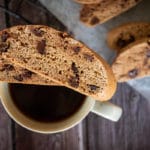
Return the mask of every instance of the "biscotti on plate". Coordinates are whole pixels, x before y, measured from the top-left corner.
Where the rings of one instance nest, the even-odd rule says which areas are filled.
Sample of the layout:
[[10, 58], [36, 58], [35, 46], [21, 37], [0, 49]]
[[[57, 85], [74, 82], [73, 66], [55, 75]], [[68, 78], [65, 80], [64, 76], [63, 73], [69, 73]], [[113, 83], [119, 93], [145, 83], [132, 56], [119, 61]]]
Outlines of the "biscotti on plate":
[[138, 40], [142, 38], [150, 37], [150, 23], [144, 22], [130, 22], [132, 23], [127, 23], [119, 26], [111, 30], [108, 34], [107, 38], [107, 42], [110, 48], [117, 51], [119, 54], [120, 50], [121, 50], [128, 45], [133, 42]]
[[41, 76], [35, 73], [28, 70], [17, 65], [15, 65], [6, 60], [2, 58], [0, 58], [0, 82], [17, 83], [27, 84], [44, 85], [54, 85], [52, 86], [59, 85], [56, 82], [52, 81]]
[[121, 50], [121, 52], [116, 58], [113, 64], [112, 65], [112, 69], [118, 82], [124, 82], [133, 79], [141, 78], [150, 75], [150, 38], [145, 38], [147, 39], [141, 39], [134, 42], [128, 45], [128, 46]]
[[83, 8], [81, 9], [80, 16], [80, 20], [84, 23], [89, 26], [93, 26], [99, 24], [101, 24], [118, 15], [128, 10], [143, 0], [105, 0], [97, 4], [83, 5]]
[[115, 78], [111, 69], [107, 63], [101, 57], [81, 43], [72, 38], [67, 34], [56, 30], [46, 26], [38, 25], [23, 25], [9, 28], [0, 32], [1, 39], [0, 44], [0, 49], [1, 57], [15, 64], [27, 69], [40, 75], [48, 79], [58, 83], [81, 93], [94, 98], [101, 101], [110, 99], [114, 93], [116, 89], [116, 83]]

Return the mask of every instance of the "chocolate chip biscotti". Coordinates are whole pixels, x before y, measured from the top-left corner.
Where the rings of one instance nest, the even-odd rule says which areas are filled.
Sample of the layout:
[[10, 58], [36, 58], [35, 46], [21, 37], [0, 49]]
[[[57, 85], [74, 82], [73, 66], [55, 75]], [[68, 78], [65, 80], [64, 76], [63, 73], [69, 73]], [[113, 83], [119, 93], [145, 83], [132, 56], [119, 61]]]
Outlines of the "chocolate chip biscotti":
[[83, 4], [93, 4], [98, 3], [104, 0], [74, 0], [77, 2]]
[[122, 51], [117, 57], [112, 66], [112, 69], [114, 73], [117, 80], [117, 81], [122, 82], [124, 82], [133, 79], [145, 77], [150, 75], [150, 38], [146, 38], [148, 39], [142, 39], [135, 42], [134, 42], [123, 49]]
[[36, 74], [37, 73], [32, 72], [17, 65], [15, 65], [2, 58], [0, 58], [0, 82], [17, 83], [28, 84], [45, 85], [58, 85], [57, 83], [49, 80], [41, 76]]
[[125, 24], [124, 24], [111, 30], [108, 34], [107, 38], [107, 42], [110, 48], [116, 50], [118, 52], [120, 52], [121, 49], [125, 47], [129, 44], [133, 42], [142, 38], [150, 37], [150, 23], [144, 22], [133, 22]]
[[116, 16], [128, 10], [143, 0], [105, 0], [97, 4], [86, 5], [83, 5], [83, 7], [80, 13], [80, 20], [84, 23], [89, 26], [92, 26], [103, 23]]
[[[1, 41], [0, 42], [0, 52], [2, 57], [12, 62], [13, 63], [30, 70], [50, 80], [52, 80], [58, 83], [74, 90], [101, 101], [110, 99], [114, 93], [116, 89], [116, 82], [114, 76], [110, 67], [101, 57], [81, 43], [72, 38], [67, 34], [56, 30], [46, 26], [38, 25], [25, 25], [23, 26], [18, 26], [7, 29], [0, 32]], [[6, 33], [8, 36], [4, 38]]]

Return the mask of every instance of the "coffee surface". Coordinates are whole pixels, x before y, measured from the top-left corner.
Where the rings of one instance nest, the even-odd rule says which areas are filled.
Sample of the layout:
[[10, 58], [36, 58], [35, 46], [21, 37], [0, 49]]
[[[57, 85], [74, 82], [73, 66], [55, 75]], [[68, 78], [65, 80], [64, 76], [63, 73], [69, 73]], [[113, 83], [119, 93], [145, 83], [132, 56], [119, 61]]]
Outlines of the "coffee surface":
[[53, 122], [62, 120], [69, 117], [70, 116], [76, 112], [77, 112], [84, 102], [85, 98], [85, 96], [81, 94], [69, 89], [64, 87], [54, 86], [47, 86], [33, 85], [13, 84], [9, 84], [9, 88], [13, 101], [22, 113], [28, 117], [38, 121], [47, 122]]

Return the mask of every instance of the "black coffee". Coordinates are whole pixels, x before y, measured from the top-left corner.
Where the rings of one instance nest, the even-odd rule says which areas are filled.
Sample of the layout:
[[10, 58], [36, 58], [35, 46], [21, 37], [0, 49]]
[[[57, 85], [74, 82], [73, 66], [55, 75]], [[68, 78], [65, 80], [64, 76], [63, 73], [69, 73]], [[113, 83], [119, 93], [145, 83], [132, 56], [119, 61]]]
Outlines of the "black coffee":
[[69, 117], [70, 116], [79, 110], [79, 109], [82, 105], [85, 99], [85, 96], [64, 87], [52, 86], [41, 86], [31, 85], [13, 84], [9, 84], [9, 88], [11, 95], [12, 98], [15, 104], [20, 110], [22, 113], [31, 118], [38, 121], [46, 122], [50, 122], [59, 121]]

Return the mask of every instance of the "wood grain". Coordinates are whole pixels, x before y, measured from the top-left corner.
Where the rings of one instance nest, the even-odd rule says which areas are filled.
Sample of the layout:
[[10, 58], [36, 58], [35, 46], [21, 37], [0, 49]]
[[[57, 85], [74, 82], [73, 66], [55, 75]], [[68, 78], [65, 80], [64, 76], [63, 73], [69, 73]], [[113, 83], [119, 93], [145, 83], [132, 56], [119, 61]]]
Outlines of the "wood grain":
[[[115, 103], [119, 105], [123, 108], [123, 115], [119, 122], [115, 123], [107, 120], [103, 118], [91, 113], [77, 126], [67, 131], [60, 133], [56, 134], [46, 135], [35, 133], [27, 130], [16, 124], [12, 123], [2, 106], [0, 105], [0, 150], [64, 150], [150, 150], [150, 144], [149, 140], [150, 134], [150, 99], [148, 100], [145, 99], [139, 94], [126, 84], [119, 84], [117, 91], [112, 100]], [[17, 13], [21, 15], [28, 20], [33, 24], [43, 24], [51, 26], [61, 30], [66, 30], [66, 28], [49, 12], [36, 0], [7, 0], [7, 4], [8, 8]], [[7, 21], [7, 25], [11, 26], [19, 24], [28, 24], [25, 20], [16, 18], [10, 15], [6, 17], [8, 19], [6, 22], [4, 12], [0, 11], [0, 28], [2, 29], [6, 27], [6, 23]], [[0, 0], [0, 4], [3, 5], [3, 0]]]
[[[65, 26], [61, 23], [49, 12], [42, 6], [41, 5], [38, 1], [22, 0], [11, 0], [8, 5], [9, 9], [14, 11], [15, 13], [19, 14], [24, 18], [30, 22], [32, 24], [38, 24], [47, 25], [55, 28], [59, 30], [65, 31], [66, 30]], [[22, 19], [18, 19], [12, 16], [10, 16], [10, 24], [11, 26], [21, 24], [29, 24], [29, 23]]]
[[11, 150], [12, 148], [12, 141], [11, 126], [11, 120], [8, 116], [1, 103], [0, 101], [0, 150]]
[[[5, 27], [6, 29], [6, 24], [5, 15], [4, 11], [1, 9], [0, 10], [0, 30], [4, 29]], [[5, 5], [4, 0], [0, 0], [0, 5], [4, 6]]]
[[79, 125], [67, 131], [61, 133], [48, 135], [44, 135], [36, 133], [30, 132], [23, 128], [18, 125], [16, 125], [16, 150], [21, 150], [19, 149], [25, 150], [29, 149], [36, 150], [83, 150], [84, 147], [82, 141], [83, 136], [82, 135], [82, 124], [80, 123]]
[[109, 121], [93, 114], [90, 114], [87, 119], [88, 141], [89, 145], [88, 149], [93, 150], [101, 149], [104, 150], [114, 149], [117, 150], [146, 150], [150, 149], [150, 143], [148, 139], [149, 139], [150, 135], [150, 116], [149, 118], [150, 110], [150, 100], [145, 99], [139, 94], [126, 84], [119, 84], [117, 92], [113, 98], [113, 102], [119, 105], [123, 108], [123, 115], [119, 122], [115, 123]]
[[[8, 116], [1, 103], [1, 100], [0, 102], [0, 150], [11, 150], [12, 148], [12, 141], [11, 126], [11, 120]], [[0, 8], [0, 30], [6, 28], [6, 21], [4, 10], [3, 12]], [[4, 6], [5, 5], [4, 0], [0, 0], [0, 5]]]

